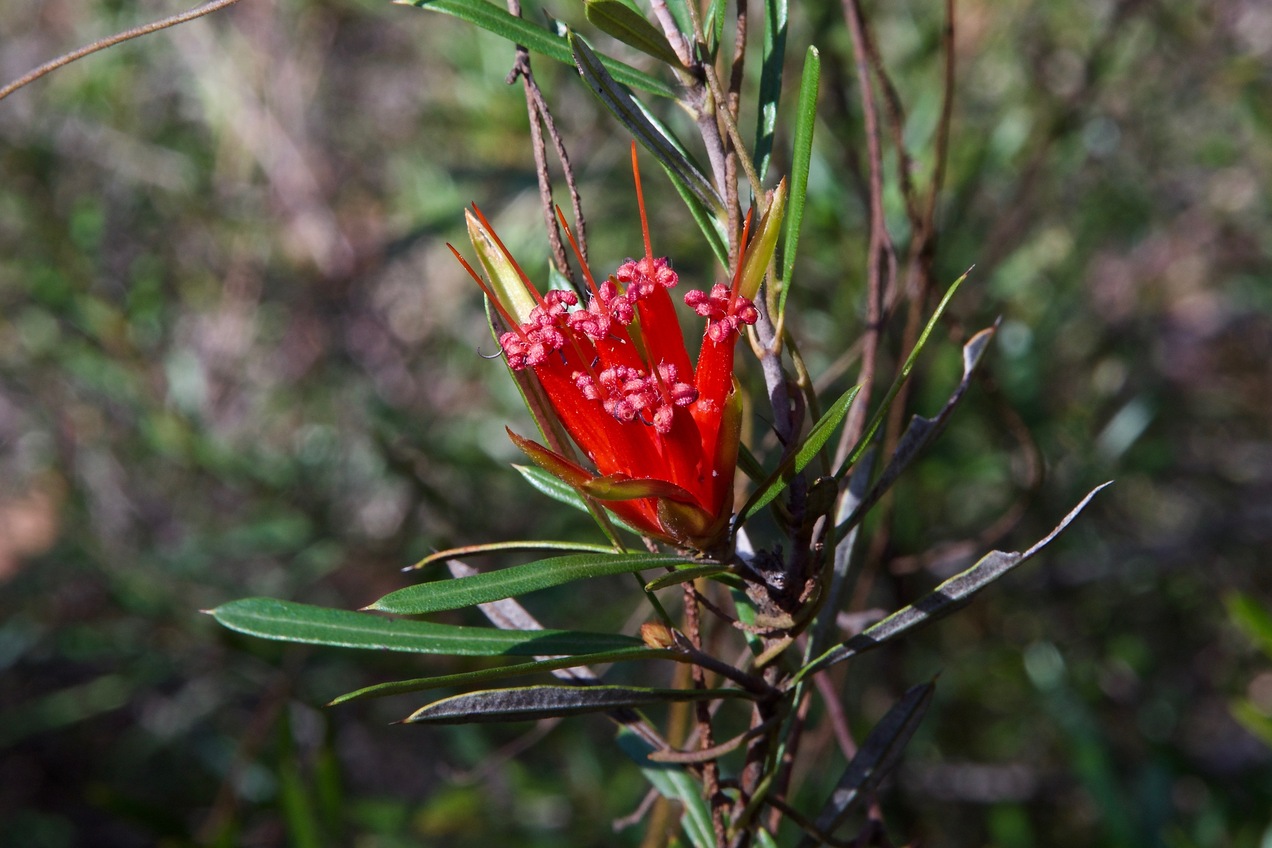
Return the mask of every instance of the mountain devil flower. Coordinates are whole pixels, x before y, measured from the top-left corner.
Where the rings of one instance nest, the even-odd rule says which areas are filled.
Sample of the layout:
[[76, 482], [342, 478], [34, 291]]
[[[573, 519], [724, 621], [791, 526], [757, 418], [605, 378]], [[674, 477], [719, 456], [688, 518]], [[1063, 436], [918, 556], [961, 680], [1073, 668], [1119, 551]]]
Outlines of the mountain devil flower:
[[[490, 282], [486, 281], [451, 247], [452, 251], [485, 293], [505, 327], [498, 340], [508, 366], [515, 372], [528, 372], [539, 383], [557, 421], [594, 467], [592, 471], [556, 450], [509, 431], [510, 437], [535, 463], [604, 506], [642, 534], [681, 547], [708, 551], [725, 539], [732, 510], [733, 479], [738, 456], [742, 411], [741, 396], [733, 375], [735, 345], [744, 327], [759, 318], [753, 301], [773, 250], [783, 207], [784, 187], [780, 187], [749, 248], [741, 251], [731, 284], [716, 283], [709, 291], [688, 291], [683, 301], [707, 322], [696, 364], [691, 363], [670, 291], [680, 280], [666, 258], [654, 258], [633, 145], [632, 158], [644, 239], [644, 257], [623, 262], [611, 276], [598, 283], [579, 254], [572, 232], [565, 227], [587, 283], [587, 304], [568, 290], [539, 291], [514, 260], [478, 208], [469, 215], [469, 231]], [[740, 241], [746, 244], [750, 218]], [[547, 434], [551, 422], [539, 422]]]

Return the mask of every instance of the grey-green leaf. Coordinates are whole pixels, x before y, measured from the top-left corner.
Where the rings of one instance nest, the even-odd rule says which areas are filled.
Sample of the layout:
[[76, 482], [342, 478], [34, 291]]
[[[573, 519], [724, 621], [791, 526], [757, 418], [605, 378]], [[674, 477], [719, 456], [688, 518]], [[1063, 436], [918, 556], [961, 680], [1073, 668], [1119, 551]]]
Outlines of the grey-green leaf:
[[574, 63], [585, 81], [597, 97], [633, 135], [638, 141], [656, 157], [674, 181], [688, 189], [696, 198], [719, 217], [723, 216], [723, 201], [710, 182], [667, 135], [648, 118], [643, 110], [637, 106], [632, 96], [609, 71], [593, 50], [575, 33], [570, 33], [569, 42], [573, 49]]
[[622, 708], [640, 708], [662, 703], [745, 698], [747, 693], [733, 689], [660, 689], [605, 685], [583, 686], [542, 685], [536, 686], [478, 691], [445, 698], [422, 707], [405, 719], [405, 723], [460, 724], [530, 720], [609, 711]]
[[996, 330], [996, 325], [975, 334], [963, 347], [963, 374], [958, 386], [937, 415], [931, 419], [915, 415], [899, 441], [887, 466], [868, 494], [836, 529], [836, 541], [843, 539], [846, 535], [892, 486], [901, 474], [928, 444], [942, 432], [969, 387], [973, 376]]
[[447, 687], [485, 683], [501, 679], [598, 663], [610, 663], [644, 659], [661, 659], [685, 661], [684, 655], [668, 649], [641, 647], [632, 647], [615, 651], [551, 658], [461, 673], [395, 681], [372, 685], [340, 696], [328, 703], [329, 707], [355, 700], [393, 695]]
[[901, 609], [852, 638], [832, 648], [804, 667], [792, 680], [788, 687], [829, 667], [852, 658], [920, 626], [936, 620], [966, 604], [975, 594], [1034, 556], [1057, 537], [1081, 512], [1098, 492], [1111, 483], [1104, 483], [1088, 493], [1051, 533], [1024, 552], [993, 551], [965, 571], [946, 581], [914, 604]]
[[649, 21], [620, 0], [585, 0], [585, 14], [590, 23], [620, 41], [672, 66], [680, 67], [680, 61], [663, 32], [652, 25]]
[[[542, 27], [526, 21], [485, 0], [414, 0], [408, 4], [452, 15], [550, 58], [568, 64], [573, 64], [572, 52], [566, 39]], [[671, 86], [644, 72], [609, 57], [598, 59], [617, 82], [673, 99], [677, 94]]]
[[249, 598], [226, 603], [208, 612], [219, 622], [230, 629], [266, 639], [351, 648], [463, 656], [538, 656], [579, 655], [624, 649], [644, 645], [639, 639], [623, 635], [553, 630], [504, 630], [387, 618], [374, 614], [334, 609], [267, 598]]
[[[910, 688], [871, 731], [846, 769], [827, 803], [813, 825], [820, 835], [831, 836], [853, 807], [854, 803], [871, 790], [893, 767], [899, 755], [917, 728], [931, 701], [936, 686], [930, 682]], [[806, 836], [799, 844], [798, 848], [809, 848], [821, 842], [811, 836]]]
[[782, 86], [784, 58], [788, 23], [788, 0], [764, 0], [764, 27], [757, 123], [757, 136], [754, 154], [757, 174], [762, 181], [765, 177], [771, 158]]
[[458, 579], [437, 581], [411, 586], [386, 595], [366, 608], [370, 610], [407, 615], [414, 615], [461, 608], [512, 597], [578, 580], [675, 566], [688, 562], [684, 557], [649, 554], [608, 554], [582, 553], [551, 558]]

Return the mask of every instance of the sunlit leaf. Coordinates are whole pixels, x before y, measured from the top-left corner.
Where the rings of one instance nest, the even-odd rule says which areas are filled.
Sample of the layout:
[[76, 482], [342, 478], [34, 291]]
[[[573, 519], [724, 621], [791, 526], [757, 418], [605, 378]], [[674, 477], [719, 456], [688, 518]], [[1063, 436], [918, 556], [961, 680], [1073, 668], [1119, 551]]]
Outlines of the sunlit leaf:
[[[397, 0], [404, 5], [412, 5], [452, 15], [550, 58], [568, 64], [574, 62], [568, 41], [563, 37], [514, 15], [484, 0]], [[617, 82], [673, 99], [677, 94], [671, 86], [635, 68], [608, 57], [598, 59]]]
[[616, 39], [669, 65], [679, 66], [680, 62], [663, 32], [655, 27], [646, 19], [620, 0], [585, 0], [585, 13], [589, 22]]
[[525, 631], [449, 625], [405, 619], [393, 619], [369, 613], [333, 609], [267, 598], [248, 598], [224, 604], [208, 612], [220, 623], [230, 629], [266, 639], [352, 648], [463, 656], [540, 656], [577, 655], [617, 650], [644, 645], [639, 639], [622, 635], [554, 630]]
[[707, 565], [688, 566], [676, 570], [646, 583], [644, 588], [648, 591], [653, 591], [705, 577], [712, 577], [731, 572], [730, 567], [716, 563]]
[[797, 104], [790, 176], [790, 193], [784, 238], [779, 248], [778, 261], [783, 286], [779, 296], [778, 315], [783, 315], [789, 290], [805, 207], [809, 171], [811, 166], [811, 153], [816, 120], [816, 108], [819, 91], [820, 55], [815, 47], [810, 46], [806, 53]]
[[807, 467], [841, 424], [858, 392], [860, 387], [853, 387], [839, 397], [814, 425], [802, 445], [783, 462], [753, 494], [740, 512], [743, 520], [754, 515], [786, 489], [792, 479]]
[[415, 615], [462, 608], [505, 598], [515, 597], [578, 580], [675, 566], [686, 562], [685, 557], [648, 554], [609, 554], [583, 553], [546, 559], [457, 579], [437, 581], [415, 585], [390, 593], [370, 605], [365, 609], [404, 615]]
[[1256, 600], [1249, 595], [1233, 594], [1226, 599], [1227, 608], [1232, 621], [1236, 625], [1270, 657], [1272, 657], [1272, 613], [1267, 605]]

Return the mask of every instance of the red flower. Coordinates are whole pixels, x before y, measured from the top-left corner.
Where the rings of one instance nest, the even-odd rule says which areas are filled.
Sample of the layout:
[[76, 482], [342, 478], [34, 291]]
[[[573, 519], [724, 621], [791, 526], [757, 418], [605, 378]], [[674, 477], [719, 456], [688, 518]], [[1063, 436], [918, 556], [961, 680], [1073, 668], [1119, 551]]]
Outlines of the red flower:
[[626, 261], [599, 286], [580, 258], [591, 295], [584, 307], [572, 291], [554, 290], [542, 295], [520, 269], [478, 209], [474, 242], [487, 237], [497, 250], [488, 252], [515, 272], [496, 282], [497, 262], [485, 262], [494, 285], [489, 285], [451, 248], [493, 303], [509, 329], [498, 339], [508, 364], [515, 371], [530, 370], [541, 385], [561, 425], [597, 469], [593, 473], [548, 447], [508, 431], [512, 439], [535, 463], [604, 505], [634, 528], [655, 539], [707, 551], [724, 539], [732, 509], [732, 488], [739, 447], [741, 399], [733, 377], [734, 350], [742, 325], [757, 321], [756, 306], [739, 291], [744, 262], [740, 259], [731, 286], [717, 284], [709, 292], [689, 291], [683, 300], [707, 321], [696, 367], [690, 361], [670, 292], [679, 279], [666, 258], [653, 258], [638, 171], [636, 177], [645, 246], [644, 258]]

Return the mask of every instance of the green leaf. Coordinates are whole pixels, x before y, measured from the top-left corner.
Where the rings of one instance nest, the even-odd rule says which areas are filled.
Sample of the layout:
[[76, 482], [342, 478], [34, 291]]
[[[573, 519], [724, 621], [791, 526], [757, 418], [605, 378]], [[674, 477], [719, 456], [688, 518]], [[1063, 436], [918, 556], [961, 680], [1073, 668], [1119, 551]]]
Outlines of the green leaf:
[[681, 568], [646, 583], [644, 587], [646, 591], [653, 591], [705, 577], [711, 577], [731, 572], [730, 566], [714, 563], [707, 565], [700, 565]]
[[462, 608], [524, 594], [578, 580], [673, 566], [685, 563], [685, 557], [648, 554], [601, 554], [586, 553], [551, 558], [458, 579], [431, 582], [408, 587], [386, 595], [365, 609], [407, 615], [415, 615]]
[[833, 434], [845, 417], [849, 408], [859, 391], [860, 387], [853, 387], [839, 397], [811, 429], [807, 438], [798, 450], [788, 456], [759, 488], [751, 496], [740, 512], [744, 522], [773, 500], [788, 486], [791, 479], [800, 473], [809, 465]]
[[1056, 538], [1081, 512], [1098, 492], [1111, 483], [1104, 483], [1088, 493], [1048, 535], [1024, 552], [993, 551], [970, 568], [943, 583], [915, 603], [903, 608], [848, 640], [834, 647], [803, 667], [788, 684], [786, 689], [830, 666], [847, 660], [898, 637], [911, 630], [936, 620], [963, 606], [976, 594], [1034, 556]]
[[640, 767], [643, 774], [653, 787], [664, 797], [682, 804], [684, 811], [682, 822], [686, 834], [695, 848], [715, 848], [716, 844], [710, 810], [702, 796], [699, 784], [684, 765], [652, 761], [648, 757], [655, 749], [645, 740], [627, 727], [621, 727], [618, 733], [617, 741], [621, 750]]
[[663, 130], [648, 119], [644, 110], [638, 107], [632, 95], [618, 83], [583, 39], [575, 33], [570, 33], [569, 42], [573, 49], [575, 65], [593, 93], [662, 165], [674, 182], [682, 185], [718, 217], [723, 217], [723, 201], [710, 182]]
[[578, 655], [617, 650], [644, 645], [639, 639], [622, 635], [552, 630], [503, 630], [491, 628], [448, 625], [410, 620], [385, 618], [374, 614], [327, 608], [267, 598], [248, 598], [224, 604], [208, 612], [220, 623], [232, 630], [267, 639], [351, 648], [462, 656], [537, 656]]
[[1250, 640], [1256, 643], [1265, 654], [1272, 658], [1272, 615], [1267, 606], [1244, 594], [1232, 594], [1225, 600], [1231, 621], [1242, 630]]
[[[885, 715], [871, 731], [846, 769], [826, 805], [816, 819], [814, 827], [819, 834], [826, 836], [832, 835], [850, 811], [854, 803], [872, 790], [894, 766], [901, 752], [917, 728], [931, 701], [936, 686], [931, 681], [911, 688]], [[799, 844], [798, 848], [810, 848], [823, 842], [808, 834]]]
[[380, 697], [432, 689], [489, 682], [495, 680], [584, 665], [647, 659], [663, 659], [677, 661], [687, 661], [684, 655], [672, 650], [643, 647], [632, 647], [615, 651], [551, 658], [469, 672], [395, 681], [372, 685], [340, 696], [329, 702], [328, 706], [334, 706], [351, 701], [366, 698]]
[[784, 59], [788, 21], [788, 0], [764, 0], [764, 24], [755, 151], [756, 172], [761, 180], [765, 178], [772, 154], [778, 110], [782, 88]]
[[[590, 512], [583, 499], [575, 489], [563, 481], [538, 466], [526, 466], [515, 464], [512, 466], [537, 490], [551, 498], [585, 512]], [[614, 524], [636, 535], [642, 534], [617, 517], [605, 514]]]
[[1272, 718], [1265, 714], [1252, 702], [1248, 700], [1239, 700], [1233, 702], [1230, 706], [1232, 714], [1243, 727], [1267, 746], [1272, 748]]
[[[509, 13], [502, 8], [483, 0], [409, 0], [405, 4], [441, 12], [457, 17], [554, 60], [568, 64], [573, 64], [572, 52], [566, 38]], [[644, 72], [609, 57], [598, 59], [617, 82], [664, 97], [675, 98], [677, 93], [671, 86]]]
[[784, 240], [781, 247], [779, 264], [783, 284], [779, 299], [779, 315], [784, 314], [805, 207], [819, 87], [820, 57], [817, 48], [810, 46], [806, 54], [799, 94], [792, 154], [789, 197]]
[[585, 543], [577, 543], [558, 541], [518, 540], [505, 542], [476, 544], [438, 551], [407, 567], [403, 571], [417, 570], [439, 561], [477, 554], [483, 554], [504, 551], [548, 550], [562, 551], [589, 552], [601, 554], [616, 553], [614, 547]]
[[614, 38], [673, 67], [680, 67], [681, 63], [664, 33], [652, 25], [649, 21], [620, 0], [585, 0], [585, 13], [588, 21]]
[[606, 685], [571, 686], [543, 685], [479, 691], [450, 697], [428, 704], [411, 714], [403, 723], [462, 724], [530, 720], [643, 707], [664, 703], [749, 698], [748, 693], [735, 689], [660, 689]]
[[858, 461], [887, 415], [892, 403], [912, 372], [920, 353], [942, 315], [960, 286], [970, 272], [970, 268], [950, 286], [927, 323], [902, 367], [897, 377], [868, 425], [859, 441], [835, 475], [840, 480], [850, 467]]

